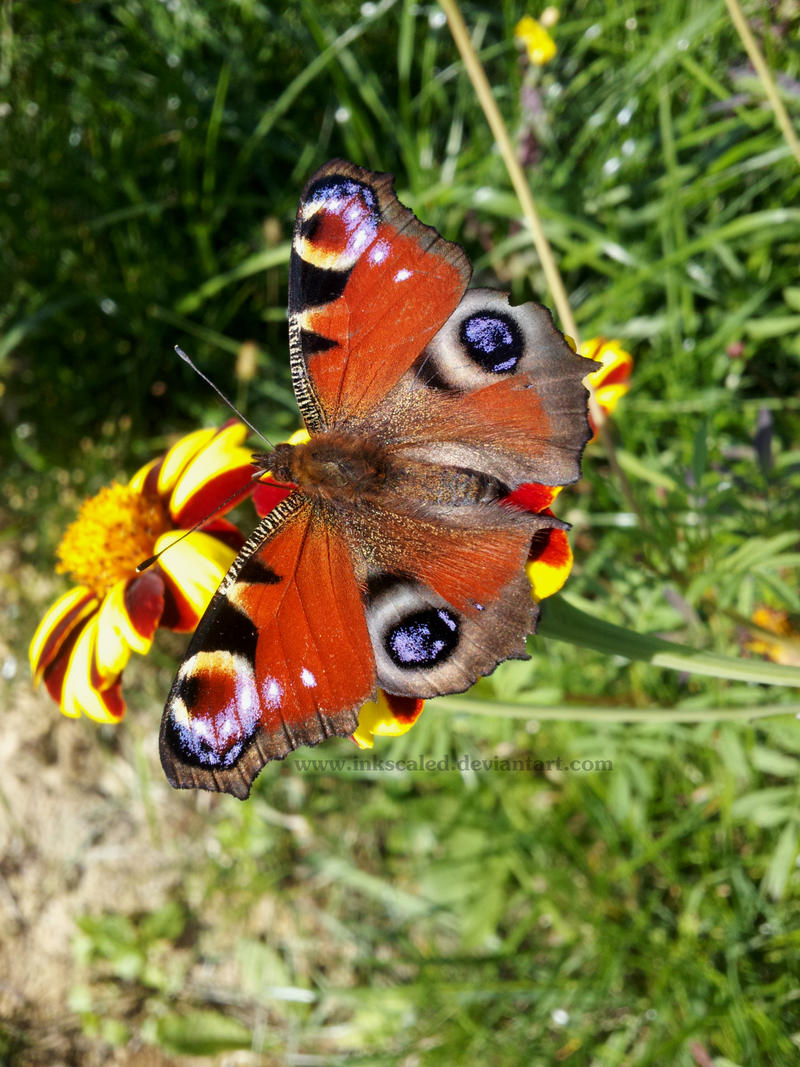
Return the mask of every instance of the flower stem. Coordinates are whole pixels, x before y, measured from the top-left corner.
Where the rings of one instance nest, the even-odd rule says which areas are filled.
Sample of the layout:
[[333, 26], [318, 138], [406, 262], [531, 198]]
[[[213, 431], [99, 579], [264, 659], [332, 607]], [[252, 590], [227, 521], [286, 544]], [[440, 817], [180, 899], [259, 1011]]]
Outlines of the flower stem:
[[509, 133], [495, 101], [488, 79], [473, 46], [465, 23], [456, 0], [438, 0], [447, 17], [452, 35], [462, 57], [467, 72], [503, 160], [529, 226], [555, 306], [565, 331], [573, 338], [579, 347], [579, 336], [562, 278], [543, 228], [530, 188], [515, 154]]
[[800, 166], [800, 144], [785, 107], [779, 95], [769, 68], [757, 44], [744, 15], [738, 0], [725, 0], [730, 16], [762, 84], [766, 96], [778, 125], [781, 130], [789, 148]]
[[501, 718], [548, 721], [623, 723], [691, 723], [732, 721], [745, 722], [757, 719], [786, 715], [800, 715], [800, 703], [770, 704], [741, 707], [667, 708], [658, 707], [644, 708], [579, 705], [544, 705], [511, 703], [474, 699], [461, 694], [426, 702], [426, 714], [431, 708], [447, 714], [462, 713]]

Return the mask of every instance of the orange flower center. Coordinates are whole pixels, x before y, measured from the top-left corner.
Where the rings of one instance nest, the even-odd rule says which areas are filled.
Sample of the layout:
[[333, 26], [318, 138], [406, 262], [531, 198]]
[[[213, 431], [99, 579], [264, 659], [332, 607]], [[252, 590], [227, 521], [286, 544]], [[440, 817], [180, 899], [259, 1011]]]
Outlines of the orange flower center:
[[137, 564], [152, 554], [155, 541], [163, 533], [172, 528], [168, 513], [160, 498], [144, 495], [118, 483], [114, 483], [83, 503], [77, 518], [67, 529], [57, 549], [57, 572], [69, 574], [75, 582], [87, 586], [101, 598], [121, 579], [134, 577]]

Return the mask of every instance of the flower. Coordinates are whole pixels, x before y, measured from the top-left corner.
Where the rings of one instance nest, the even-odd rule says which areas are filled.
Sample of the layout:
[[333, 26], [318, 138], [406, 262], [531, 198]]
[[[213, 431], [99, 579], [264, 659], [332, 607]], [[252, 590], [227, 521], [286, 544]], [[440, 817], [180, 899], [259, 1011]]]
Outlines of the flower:
[[755, 628], [742, 645], [747, 651], [764, 656], [772, 662], [785, 665], [800, 666], [800, 635], [792, 624], [792, 620], [787, 612], [762, 605], [752, 613], [751, 620]]
[[[555, 594], [562, 588], [571, 570], [574, 557], [565, 530], [560, 528], [546, 528], [537, 531], [532, 541], [526, 569], [533, 599], [537, 602]], [[532, 483], [528, 483], [520, 486], [504, 499], [503, 503], [534, 513], [552, 517], [551, 506], [560, 492], [562, 487], [553, 487]]]
[[[244, 540], [236, 527], [220, 516], [248, 491], [253, 475], [250, 451], [242, 446], [248, 430], [236, 420], [218, 429], [199, 430], [179, 440], [165, 455], [141, 468], [126, 485], [114, 483], [83, 503], [77, 518], [67, 529], [58, 548], [57, 572], [70, 574], [76, 585], [50, 605], [33, 636], [28, 653], [35, 682], [42, 681], [65, 715], [76, 718], [82, 713], [99, 722], [118, 722], [126, 709], [121, 693], [121, 675], [132, 650], [145, 655], [159, 626], [184, 633], [194, 630], [209, 601]], [[137, 564], [176, 542], [149, 570], [137, 574]], [[176, 537], [210, 513], [217, 516], [179, 541]]]
[[373, 748], [375, 736], [399, 736], [409, 731], [419, 717], [424, 707], [424, 700], [394, 695], [379, 689], [376, 700], [365, 703], [360, 710], [358, 727], [352, 736], [359, 748]]
[[530, 62], [537, 66], [542, 66], [548, 62], [556, 55], [557, 49], [556, 44], [542, 23], [527, 14], [517, 24], [514, 31], [514, 37], [524, 45]]
[[633, 367], [633, 358], [622, 346], [620, 341], [597, 337], [582, 343], [580, 347], [580, 354], [601, 363], [601, 367], [587, 375], [586, 382], [593, 396], [595, 413], [590, 410], [590, 420], [595, 436], [598, 428], [595, 423], [599, 421], [601, 425], [615, 410], [619, 401], [630, 389], [630, 379]]

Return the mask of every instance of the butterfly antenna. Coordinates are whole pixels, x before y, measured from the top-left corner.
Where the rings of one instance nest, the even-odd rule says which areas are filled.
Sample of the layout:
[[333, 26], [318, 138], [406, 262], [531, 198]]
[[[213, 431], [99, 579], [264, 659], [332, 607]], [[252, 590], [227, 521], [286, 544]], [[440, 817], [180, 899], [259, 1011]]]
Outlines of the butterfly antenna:
[[[218, 515], [233, 501], [244, 495], [246, 486], [237, 490], [222, 502], [212, 513], [201, 518], [189, 529], [184, 532], [154, 555], [140, 562], [135, 568], [137, 573], [141, 573], [150, 567], [167, 551], [172, 548], [189, 535]], [[248, 484], [259, 481], [265, 473], [263, 470], [257, 470], [251, 477]]]
[[223, 401], [252, 432], [258, 437], [272, 450], [274, 446], [238, 409], [226, 395], [222, 391], [204, 372], [200, 370], [180, 346], [176, 345], [173, 348], [180, 358], [189, 365], [192, 370], [212, 388]]

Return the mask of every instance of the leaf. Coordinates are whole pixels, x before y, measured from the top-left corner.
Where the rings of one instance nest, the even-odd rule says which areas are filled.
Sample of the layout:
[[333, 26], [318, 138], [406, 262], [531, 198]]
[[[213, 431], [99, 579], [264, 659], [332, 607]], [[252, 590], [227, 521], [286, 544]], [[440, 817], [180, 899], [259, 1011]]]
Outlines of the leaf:
[[166, 1050], [179, 1055], [209, 1056], [232, 1050], [243, 1050], [252, 1048], [252, 1034], [249, 1028], [235, 1018], [210, 1010], [189, 1012], [182, 1016], [174, 1013], [163, 1016], [157, 1022], [155, 1030], [158, 1042]]
[[139, 925], [139, 931], [143, 940], [150, 941], [161, 939], [176, 940], [182, 933], [186, 924], [186, 916], [183, 906], [177, 901], [171, 898], [161, 907], [155, 911], [148, 914]]
[[763, 879], [761, 887], [764, 892], [776, 900], [782, 897], [798, 851], [798, 831], [797, 824], [792, 820], [783, 829]]
[[800, 765], [797, 758], [761, 745], [757, 745], [750, 754], [751, 761], [756, 768], [765, 772], [779, 777], [794, 778], [800, 770]]
[[747, 335], [755, 339], [765, 339], [775, 337], [783, 337], [787, 335], [796, 333], [800, 327], [800, 315], [788, 316], [775, 315], [751, 320], [745, 324], [745, 331]]
[[787, 821], [791, 816], [795, 803], [795, 786], [782, 786], [756, 790], [735, 799], [730, 811], [735, 818], [753, 822], [755, 825], [766, 828], [778, 825]]

